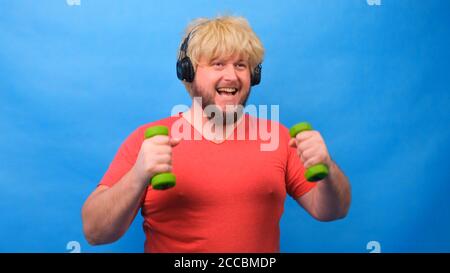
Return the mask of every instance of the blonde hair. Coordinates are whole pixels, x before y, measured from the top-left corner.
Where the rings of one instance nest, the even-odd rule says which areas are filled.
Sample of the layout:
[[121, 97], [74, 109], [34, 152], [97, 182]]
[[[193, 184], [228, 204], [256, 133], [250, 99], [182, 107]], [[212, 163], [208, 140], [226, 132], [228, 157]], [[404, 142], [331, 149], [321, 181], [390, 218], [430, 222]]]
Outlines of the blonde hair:
[[[251, 28], [247, 20], [243, 17], [225, 16], [220, 16], [213, 19], [199, 18], [192, 21], [187, 28], [184, 36], [180, 44], [180, 47], [188, 36], [188, 43], [186, 55], [190, 58], [195, 71], [201, 57], [211, 60], [220, 57], [230, 57], [237, 54], [248, 61], [252, 74], [255, 67], [262, 62], [264, 54], [264, 49], [261, 42], [255, 33]], [[179, 49], [178, 56], [179, 59], [185, 56]]]

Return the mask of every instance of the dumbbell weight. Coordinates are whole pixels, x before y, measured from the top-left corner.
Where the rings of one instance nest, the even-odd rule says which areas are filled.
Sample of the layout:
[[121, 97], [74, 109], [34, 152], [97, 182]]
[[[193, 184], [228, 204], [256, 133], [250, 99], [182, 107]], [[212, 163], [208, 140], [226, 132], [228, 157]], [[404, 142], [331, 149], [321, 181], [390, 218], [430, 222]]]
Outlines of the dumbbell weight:
[[[329, 172], [327, 165], [323, 164], [316, 164], [316, 165], [309, 167], [305, 173], [305, 176], [307, 180], [311, 182], [315, 182], [323, 179], [326, 178]], [[301, 122], [291, 127], [289, 132], [291, 137], [295, 138], [297, 134], [302, 133], [300, 132], [308, 131], [312, 130], [312, 125], [306, 122]]]
[[[175, 186], [176, 182], [176, 178], [174, 174], [170, 173], [160, 173], [155, 175], [151, 178], [150, 183], [151, 184], [153, 189], [158, 190], [163, 190], [171, 188]], [[146, 139], [159, 135], [169, 135], [169, 131], [167, 127], [165, 126], [161, 126], [157, 125], [159, 126], [153, 126], [146, 129], [145, 134], [145, 139]]]

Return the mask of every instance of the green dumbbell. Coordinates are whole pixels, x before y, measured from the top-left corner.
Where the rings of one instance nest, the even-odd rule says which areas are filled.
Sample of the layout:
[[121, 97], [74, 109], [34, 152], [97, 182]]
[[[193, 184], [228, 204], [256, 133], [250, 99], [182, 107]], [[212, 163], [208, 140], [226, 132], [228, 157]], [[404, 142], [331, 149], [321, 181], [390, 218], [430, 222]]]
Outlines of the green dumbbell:
[[[176, 178], [174, 174], [170, 173], [161, 173], [157, 174], [152, 177], [150, 182], [154, 190], [163, 190], [171, 188], [175, 186], [176, 182]], [[147, 139], [157, 135], [169, 135], [169, 131], [167, 127], [165, 126], [154, 126], [146, 129], [145, 134], [145, 138]]]
[[[306, 179], [311, 182], [315, 182], [323, 179], [328, 176], [329, 171], [327, 165], [323, 164], [317, 164], [308, 168], [305, 174]], [[298, 133], [300, 133], [304, 131], [308, 131], [312, 130], [312, 125], [306, 122], [301, 122], [291, 127], [289, 132], [291, 137], [295, 138]]]

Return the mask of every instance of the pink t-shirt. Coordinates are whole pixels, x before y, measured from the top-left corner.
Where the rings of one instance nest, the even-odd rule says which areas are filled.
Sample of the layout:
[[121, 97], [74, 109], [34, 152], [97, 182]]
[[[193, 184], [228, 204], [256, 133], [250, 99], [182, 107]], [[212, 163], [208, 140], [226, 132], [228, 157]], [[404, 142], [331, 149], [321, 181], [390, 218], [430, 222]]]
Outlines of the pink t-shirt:
[[[111, 187], [125, 175], [134, 164], [143, 141], [145, 128], [156, 125], [164, 125], [172, 128], [173, 122], [182, 123], [185, 129], [191, 130], [191, 140], [183, 140], [173, 149], [172, 156], [173, 172], [176, 177], [176, 186], [167, 190], [159, 191], [148, 187], [140, 209], [144, 219], [143, 227], [146, 235], [145, 252], [279, 252], [279, 239], [280, 235], [279, 222], [283, 212], [286, 192], [294, 198], [300, 197], [315, 186], [304, 178], [304, 168], [294, 148], [288, 146], [289, 136], [288, 129], [279, 123], [279, 143], [274, 151], [261, 151], [261, 143], [268, 143], [259, 137], [255, 140], [249, 140], [252, 129], [249, 123], [261, 120], [247, 114], [241, 126], [245, 127], [246, 140], [227, 140], [219, 144], [204, 139], [182, 116], [178, 115], [147, 124], [138, 128], [124, 141], [100, 183]], [[201, 139], [195, 141], [194, 134]]]

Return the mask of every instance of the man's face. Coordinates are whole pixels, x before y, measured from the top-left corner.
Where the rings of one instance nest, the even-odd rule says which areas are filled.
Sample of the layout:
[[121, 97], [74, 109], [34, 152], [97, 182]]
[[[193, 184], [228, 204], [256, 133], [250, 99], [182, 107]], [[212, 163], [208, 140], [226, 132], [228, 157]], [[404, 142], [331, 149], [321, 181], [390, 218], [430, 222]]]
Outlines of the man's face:
[[218, 108], [226, 115], [228, 111], [226, 105], [235, 106], [242, 105], [244, 107], [250, 92], [250, 77], [251, 77], [249, 64], [247, 60], [243, 59], [238, 55], [236, 55], [229, 58], [219, 58], [208, 61], [203, 58], [200, 59], [192, 86], [192, 93], [193, 97], [202, 97], [202, 107], [204, 110], [206, 106], [214, 105]]

